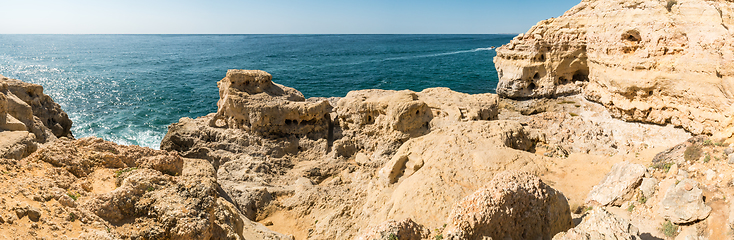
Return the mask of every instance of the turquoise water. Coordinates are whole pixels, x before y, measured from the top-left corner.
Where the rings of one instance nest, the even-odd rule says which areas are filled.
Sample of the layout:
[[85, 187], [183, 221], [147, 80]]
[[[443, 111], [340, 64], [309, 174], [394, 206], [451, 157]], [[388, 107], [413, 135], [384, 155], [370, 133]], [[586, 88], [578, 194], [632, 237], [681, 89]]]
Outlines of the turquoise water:
[[456, 91], [471, 93], [494, 92], [497, 82], [497, 76], [492, 60], [496, 53], [488, 47], [507, 44], [513, 36], [509, 35], [0, 35], [0, 75], [43, 85], [45, 90], [69, 115], [73, 122], [73, 132], [76, 137], [96, 136], [122, 144], [133, 144], [157, 148], [169, 125], [182, 117], [196, 117], [215, 112], [219, 93], [215, 83], [224, 77], [227, 69], [260, 69], [271, 73], [275, 82], [298, 89], [307, 97], [345, 96], [348, 91], [370, 88], [419, 91], [431, 87], [448, 87]]

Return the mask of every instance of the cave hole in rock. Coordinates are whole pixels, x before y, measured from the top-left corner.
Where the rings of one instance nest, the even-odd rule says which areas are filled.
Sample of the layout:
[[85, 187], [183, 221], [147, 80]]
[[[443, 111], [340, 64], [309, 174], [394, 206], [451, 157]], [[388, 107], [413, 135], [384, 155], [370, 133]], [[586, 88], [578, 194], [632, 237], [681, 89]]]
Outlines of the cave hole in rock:
[[535, 73], [534, 77], [533, 75], [533, 80], [537, 80], [536, 81], [540, 79], [540, 77], [539, 73]]
[[574, 82], [582, 81], [580, 82], [586, 82], [589, 80], [588, 77], [588, 73], [586, 73], [582, 71], [576, 71], [573, 76], [572, 79]]
[[631, 42], [640, 42], [642, 39], [640, 35], [639, 31], [635, 30], [629, 30], [622, 34], [622, 39]]
[[528, 85], [528, 89], [533, 90], [537, 88], [536, 84], [533, 82], [532, 82]]

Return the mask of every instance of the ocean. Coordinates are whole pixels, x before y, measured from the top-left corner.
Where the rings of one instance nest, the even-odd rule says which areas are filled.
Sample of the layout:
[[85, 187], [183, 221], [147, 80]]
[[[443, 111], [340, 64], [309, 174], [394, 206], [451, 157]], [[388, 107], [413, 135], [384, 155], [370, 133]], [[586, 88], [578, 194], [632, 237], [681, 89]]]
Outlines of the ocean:
[[446, 87], [464, 93], [494, 93], [498, 79], [492, 60], [496, 53], [490, 48], [508, 43], [515, 35], [0, 35], [0, 75], [42, 85], [45, 93], [51, 96], [69, 115], [73, 122], [72, 132], [76, 138], [95, 136], [121, 144], [148, 146], [157, 149], [170, 124], [184, 117], [196, 118], [217, 111], [218, 90], [215, 83], [225, 76], [227, 69], [259, 69], [273, 74], [273, 81], [299, 90], [307, 97], [345, 96], [349, 91], [363, 89], [421, 90], [432, 87]]

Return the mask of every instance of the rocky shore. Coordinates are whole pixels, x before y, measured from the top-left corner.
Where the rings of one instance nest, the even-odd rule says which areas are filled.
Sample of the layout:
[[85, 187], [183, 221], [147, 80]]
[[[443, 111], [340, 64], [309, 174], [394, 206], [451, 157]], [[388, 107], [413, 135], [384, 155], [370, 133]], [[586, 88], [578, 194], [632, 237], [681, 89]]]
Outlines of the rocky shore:
[[585, 0], [559, 18], [545, 20], [498, 49], [495, 61], [500, 79], [496, 94], [464, 94], [445, 88], [430, 88], [422, 91], [358, 90], [343, 97], [306, 99], [298, 90], [272, 82], [270, 73], [254, 70], [229, 70], [219, 84], [218, 112], [192, 119], [183, 118], [170, 126], [159, 150], [114, 144], [97, 138], [73, 139], [69, 117], [39, 86], [0, 76], [0, 239], [492, 239], [731, 239], [734, 226], [734, 208], [730, 200], [734, 190], [734, 149], [731, 88], [734, 51], [731, 32], [734, 4], [728, 1], [633, 1]]

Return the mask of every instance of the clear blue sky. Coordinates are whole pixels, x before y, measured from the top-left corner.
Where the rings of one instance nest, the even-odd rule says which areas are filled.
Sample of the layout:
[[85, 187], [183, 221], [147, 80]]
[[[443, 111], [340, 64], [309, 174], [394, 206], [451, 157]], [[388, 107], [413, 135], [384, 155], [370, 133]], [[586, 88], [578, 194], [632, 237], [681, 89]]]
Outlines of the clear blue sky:
[[523, 32], [540, 20], [560, 16], [581, 0], [485, 0], [481, 1], [469, 0], [440, 1], [432, 0], [365, 0], [361, 1], [343, 0], [262, 0], [254, 1], [214, 0], [204, 1], [180, 0], [176, 1], [164, 0], [3, 0], [0, 16], [0, 34], [15, 33], [72, 34], [220, 34], [254, 34], [258, 33], [295, 34], [313, 34], [330, 33], [341, 34], [364, 33], [408, 34], [419, 33], [518, 33]]

